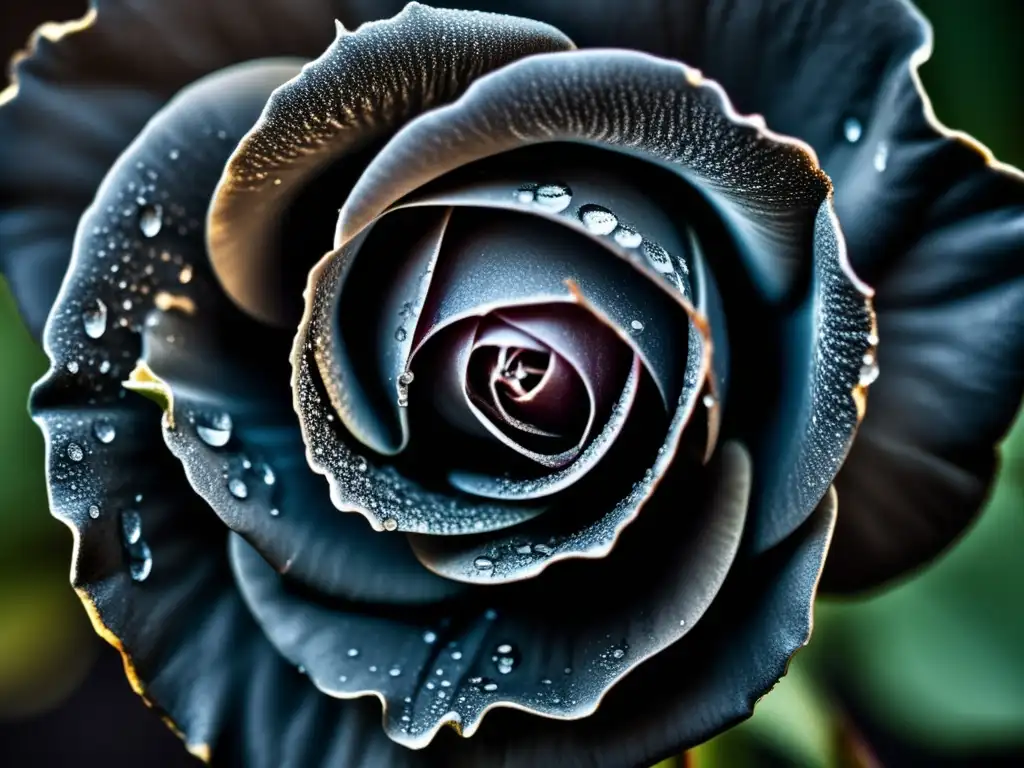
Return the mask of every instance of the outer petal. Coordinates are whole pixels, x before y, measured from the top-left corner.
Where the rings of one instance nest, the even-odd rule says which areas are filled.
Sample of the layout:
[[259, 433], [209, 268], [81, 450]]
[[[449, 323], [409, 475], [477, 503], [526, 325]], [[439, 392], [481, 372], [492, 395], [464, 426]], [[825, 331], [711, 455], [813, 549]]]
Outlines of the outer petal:
[[[163, 109], [115, 164], [80, 226], [73, 263], [45, 339], [54, 367], [42, 390], [52, 406], [82, 408], [82, 419], [95, 420], [95, 439], [106, 445], [121, 430], [114, 409], [127, 394], [120, 382], [166, 399], [165, 437], [171, 450], [180, 457], [195, 488], [230, 527], [254, 543], [277, 568], [302, 576], [328, 594], [393, 602], [431, 601], [452, 595], [458, 587], [423, 571], [403, 540], [384, 540], [353, 521], [340, 520], [321, 481], [309, 471], [299, 430], [290, 407], [287, 370], [288, 336], [261, 327], [234, 309], [220, 291], [204, 259], [202, 217], [209, 195], [233, 146], [259, 112], [269, 91], [297, 70], [294, 60], [250, 63], [218, 73], [189, 87]], [[140, 355], [148, 367], [132, 369]], [[386, 575], [379, 560], [387, 560], [391, 567]], [[150, 381], [141, 382], [137, 373], [145, 371]]]
[[335, 0], [304, 0], [283, 4], [268, 0], [244, 3], [197, 0], [167, 3], [156, 0], [92, 0], [90, 12], [77, 22], [41, 26], [28, 55], [20, 58], [13, 69], [14, 82], [0, 97], [0, 267], [9, 281], [32, 333], [39, 335], [70, 257], [76, 225], [111, 164], [157, 110], [177, 91], [200, 77], [230, 65], [255, 58], [277, 56], [316, 56], [328, 45], [333, 34], [333, 18], [347, 19], [350, 4]]
[[[292, 589], [243, 543], [236, 539], [231, 553], [241, 590], [270, 638], [287, 658], [304, 666], [316, 684], [327, 693], [345, 699], [375, 694], [384, 704], [385, 730], [397, 741], [413, 748], [426, 746], [445, 723], [453, 723], [462, 735], [472, 737], [489, 709], [511, 707], [563, 720], [591, 717], [606, 692], [631, 670], [678, 642], [703, 615], [721, 587], [738, 551], [750, 486], [750, 460], [740, 446], [728, 444], [712, 472], [688, 480], [693, 502], [688, 515], [680, 515], [671, 503], [649, 512], [642, 521], [647, 530], [619, 547], [600, 574], [583, 567], [560, 581], [532, 582], [501, 595], [500, 611], [486, 611], [471, 602], [455, 603], [441, 624], [424, 625], [425, 615], [414, 611], [359, 614], [343, 603], [324, 601]], [[649, 588], [638, 595], [619, 589], [621, 573], [643, 567]], [[500, 738], [518, 740], [517, 731], [507, 731]], [[465, 750], [464, 743], [452, 748], [449, 758]]]
[[[302, 312], [301, 291], [307, 271], [330, 247], [329, 223], [363, 164], [351, 156], [358, 150], [376, 146], [412, 117], [457, 97], [473, 80], [512, 61], [535, 53], [571, 49], [571, 41], [552, 27], [527, 19], [430, 8], [413, 2], [392, 19], [366, 24], [352, 34], [341, 28], [334, 44], [269, 101], [263, 115], [229, 162], [210, 209], [209, 246], [213, 265], [226, 291], [245, 311], [267, 322], [293, 327]], [[301, 222], [280, 232], [282, 215], [303, 191], [305, 195], [294, 214]], [[330, 184], [317, 186], [315, 198], [304, 188], [330, 168]], [[305, 212], [303, 206], [313, 208], [321, 214]], [[288, 243], [287, 250], [278, 249], [278, 242]]]

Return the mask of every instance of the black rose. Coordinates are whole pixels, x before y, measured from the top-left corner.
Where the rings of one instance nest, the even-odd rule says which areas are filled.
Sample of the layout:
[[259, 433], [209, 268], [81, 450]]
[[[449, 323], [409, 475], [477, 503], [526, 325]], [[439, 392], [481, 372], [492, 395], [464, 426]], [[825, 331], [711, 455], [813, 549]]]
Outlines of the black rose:
[[32, 329], [41, 330], [53, 367], [32, 394], [32, 412], [46, 435], [52, 512], [76, 533], [72, 580], [100, 633], [122, 651], [132, 684], [199, 756], [248, 765], [642, 765], [703, 740], [747, 715], [809, 635], [811, 606], [841, 499], [843, 512], [823, 584], [841, 592], [872, 587], [927, 560], [956, 536], [979, 506], [1024, 382], [1022, 177], [934, 122], [915, 71], [929, 49], [928, 27], [909, 4], [896, 1], [478, 2], [485, 13], [353, 0], [98, 1], [81, 22], [42, 27], [0, 103], [2, 265]]

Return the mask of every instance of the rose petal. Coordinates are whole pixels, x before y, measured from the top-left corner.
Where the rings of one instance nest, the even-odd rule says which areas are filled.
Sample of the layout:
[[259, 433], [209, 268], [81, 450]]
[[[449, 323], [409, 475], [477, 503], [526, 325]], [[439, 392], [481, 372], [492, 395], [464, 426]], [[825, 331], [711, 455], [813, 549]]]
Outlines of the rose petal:
[[[451, 620], [436, 630], [424, 627], [413, 614], [370, 617], [353, 614], [344, 607], [289, 593], [283, 580], [237, 537], [230, 548], [238, 580], [247, 601], [282, 654], [304, 668], [322, 691], [344, 699], [374, 694], [383, 700], [386, 732], [395, 740], [410, 747], [426, 746], [445, 722], [454, 722], [463, 736], [473, 736], [488, 709], [510, 706], [561, 719], [576, 719], [592, 714], [607, 690], [634, 667], [682, 638], [710, 605], [728, 573], [740, 541], [749, 489], [749, 461], [741, 447], [730, 446], [685, 521], [669, 509], [656, 521], [663, 527], [671, 515], [680, 531], [654, 548], [665, 558], [649, 571], [650, 590], [643, 595], [603, 595], [601, 612], [587, 607], [593, 599], [582, 598], [578, 606], [539, 605], [537, 589], [507, 596], [501, 613], [494, 617], [471, 605], [453, 606]], [[637, 537], [617, 553], [620, 567], [633, 558], [651, 555], [650, 542]], [[593, 578], [579, 571], [574, 578]]]
[[[337, 180], [318, 197], [334, 197], [303, 221], [304, 246], [288, 238], [287, 258], [278, 246], [281, 215], [312, 180], [343, 158], [387, 138], [406, 121], [428, 109], [456, 98], [478, 76], [530, 54], [572, 48], [571, 41], [553, 28], [526, 19], [426, 7], [414, 2], [392, 19], [366, 24], [351, 33], [342, 29], [327, 51], [271, 97], [262, 117], [229, 161], [211, 206], [209, 247], [214, 268], [228, 294], [247, 312], [264, 321], [291, 328], [301, 315], [300, 292], [307, 269], [330, 248], [330, 236], [320, 215], [338, 207], [344, 201], [346, 182]], [[349, 185], [351, 168], [341, 167]]]
[[18, 58], [12, 72], [13, 84], [0, 95], [0, 197], [4, 201], [0, 213], [0, 267], [10, 284], [32, 334], [39, 336], [71, 255], [77, 223], [112, 163], [158, 110], [181, 89], [201, 77], [231, 65], [264, 57], [318, 55], [332, 39], [331, 19], [348, 4], [331, 0], [302, 0], [284, 7], [275, 0], [257, 0], [243, 4], [187, 0], [171, 3], [154, 0], [126, 3], [116, 0], [93, 0], [90, 11], [79, 21], [42, 26], [33, 39], [29, 54]]
[[400, 197], [462, 165], [533, 144], [570, 140], [623, 152], [657, 163], [691, 181], [715, 206], [742, 247], [741, 252], [764, 295], [779, 300], [799, 288], [808, 265], [806, 244], [811, 241], [816, 211], [829, 193], [829, 183], [806, 144], [768, 132], [759, 120], [737, 116], [720, 87], [681, 64], [626, 51], [577, 51], [538, 55], [514, 63], [478, 80], [458, 101], [412, 120], [374, 157], [343, 206], [338, 228], [343, 240], [353, 236]]
[[755, 705], [784, 675], [792, 655], [809, 641], [814, 597], [836, 518], [836, 496], [831, 492], [789, 541], [753, 561], [737, 563], [717, 599], [692, 633], [641, 666], [607, 694], [596, 713], [578, 722], [555, 722], [512, 711], [495, 712], [481, 731], [447, 762], [456, 767], [497, 764], [514, 768], [585, 760], [598, 768], [652, 764], [701, 743], [752, 714]]
[[[196, 489], [227, 525], [258, 546], [274, 567], [305, 577], [322, 592], [353, 598], [405, 603], [438, 600], [459, 591], [452, 584], [424, 572], [403, 540], [381, 541], [359, 521], [340, 521], [321, 480], [309, 471], [288, 393], [288, 335], [263, 328], [236, 311], [218, 288], [205, 260], [202, 213], [233, 143], [254, 119], [271, 89], [297, 71], [295, 62], [254, 62], [223, 71], [188, 88], [158, 114], [111, 170], [96, 200], [81, 220], [72, 267], [45, 337], [52, 368], [34, 394], [33, 407], [37, 414], [60, 414], [73, 407], [87, 430], [92, 422], [95, 435], [78, 447], [117, 445], [122, 426], [114, 415], [129, 404], [155, 424], [160, 412], [122, 387], [140, 356], [148, 366], [150, 390], [166, 403], [165, 440], [179, 457]], [[140, 454], [122, 462], [141, 473], [150, 455]], [[380, 554], [392, 559], [387, 575], [379, 563]]]

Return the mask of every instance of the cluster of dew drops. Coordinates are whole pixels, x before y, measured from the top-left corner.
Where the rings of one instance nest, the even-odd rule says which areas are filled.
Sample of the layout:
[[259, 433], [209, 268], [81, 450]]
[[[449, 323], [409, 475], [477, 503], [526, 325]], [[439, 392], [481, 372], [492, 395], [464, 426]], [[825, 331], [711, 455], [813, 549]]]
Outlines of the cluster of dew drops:
[[[501, 641], [493, 646], [489, 657], [490, 675], [478, 674], [466, 667], [474, 660], [466, 656], [456, 640], [437, 650], [430, 670], [425, 675], [418, 670], [412, 677], [423, 687], [415, 700], [411, 694], [403, 697], [398, 729], [407, 734], [417, 734], [429, 729], [429, 723], [445, 720], [460, 723], [473, 712], [481, 712], [503, 690], [501, 680], [515, 673], [520, 666], [522, 658], [519, 648], [513, 642]], [[398, 663], [380, 663], [364, 657], [371, 654], [354, 645], [346, 650], [342, 658], [346, 671], [337, 677], [339, 683], [355, 690], [363, 690], [374, 685], [374, 679], [398, 679], [406, 677], [406, 670]], [[574, 683], [556, 685], [552, 678], [542, 678], [534, 703], [541, 704], [574, 706], [576, 701], [571, 699]], [[422, 642], [429, 646], [439, 645], [439, 633], [429, 629], [422, 633]], [[602, 656], [619, 661], [625, 657], [624, 646], [615, 646]], [[495, 610], [487, 609], [482, 616], [490, 623], [499, 616]], [[574, 670], [566, 666], [563, 671], [566, 678], [570, 678]], [[426, 718], [415, 717], [417, 708]], [[305, 673], [305, 668], [300, 666], [299, 671]]]
[[[676, 277], [676, 265], [667, 250], [659, 244], [642, 236], [634, 226], [621, 221], [617, 215], [606, 207], [588, 202], [578, 208], [577, 215], [581, 224], [591, 234], [602, 237], [610, 236], [617, 245], [630, 251], [639, 251], [651, 268], [685, 293]], [[532, 204], [552, 213], [562, 213], [569, 208], [573, 200], [573, 194], [570, 186], [560, 183], [530, 184], [521, 185], [513, 194], [517, 202], [525, 205]], [[646, 325], [641, 318], [635, 318], [630, 321], [630, 332], [636, 336], [644, 331]], [[686, 264], [680, 261], [679, 266], [685, 276], [687, 269]]]
[[[188, 218], [183, 207], [168, 202], [168, 192], [157, 192], [158, 173], [140, 161], [135, 164], [136, 180], [128, 182], [118, 196], [118, 204], [107, 205], [108, 222], [94, 225], [92, 232], [96, 245], [92, 253], [94, 267], [91, 274], [84, 278], [91, 285], [104, 282], [123, 296], [113, 301], [95, 296], [67, 312], [73, 316], [77, 310], [84, 335], [95, 342], [103, 339], [112, 325], [138, 332], [142, 329], [135, 319], [140, 313], [148, 313], [151, 304], [161, 309], [161, 294], [150, 295], [157, 286], [155, 276], [160, 262], [176, 273], [178, 283], [184, 286], [193, 280], [193, 267], [177, 255], [149, 247], [147, 261], [145, 244], [174, 225], [178, 235], [187, 236], [202, 226], [197, 218]], [[142, 514], [134, 507], [120, 511], [121, 541], [132, 579], [141, 583], [149, 577], [153, 566], [152, 551], [144, 536]], [[107, 357], [93, 355], [71, 335], [73, 355], [63, 366], [68, 373], [88, 375], [85, 366], [92, 366], [101, 375], [119, 376], [122, 364]], [[102, 445], [111, 445], [117, 437], [117, 428], [112, 420], [102, 416], [92, 424], [92, 437]], [[80, 440], [66, 444], [65, 455], [72, 464], [82, 463], [90, 452]], [[93, 502], [88, 508], [88, 516], [96, 521], [103, 514], [100, 505]], [[180, 158], [180, 150], [170, 149], [167, 158], [173, 162]], [[159, 323], [158, 315], [150, 314], [146, 319], [147, 326]], [[57, 342], [66, 342], [58, 328]], [[135, 496], [136, 507], [143, 497], [139, 494]], [[95, 391], [102, 392], [102, 384], [95, 384]], [[125, 397], [125, 391], [119, 388], [118, 397]]]

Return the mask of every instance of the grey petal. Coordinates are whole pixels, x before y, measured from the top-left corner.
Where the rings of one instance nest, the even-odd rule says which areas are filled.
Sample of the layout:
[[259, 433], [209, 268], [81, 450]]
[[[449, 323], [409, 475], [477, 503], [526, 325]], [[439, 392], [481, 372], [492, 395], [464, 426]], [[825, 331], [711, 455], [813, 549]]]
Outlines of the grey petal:
[[[138, 403], [155, 424], [160, 412], [122, 387], [140, 357], [158, 378], [149, 385], [166, 403], [165, 438], [197, 490], [228, 526], [244, 534], [274, 564], [329, 594], [391, 602], [427, 602], [448, 597], [460, 590], [421, 569], [403, 540], [382, 541], [357, 520], [340, 521], [321, 480], [308, 470], [288, 391], [288, 336], [255, 324], [232, 307], [217, 286], [204, 258], [202, 213], [225, 160], [237, 140], [258, 113], [269, 91], [298, 68], [296, 63], [254, 62], [224, 71], [191, 86], [159, 113], [111, 170], [95, 202], [81, 221], [73, 263], [45, 338], [53, 368], [35, 397], [36, 408], [66, 409], [69, 400], [87, 412]], [[113, 440], [120, 429], [114, 421], [96, 427]], [[392, 561], [390, 573], [385, 575], [377, 564], [382, 553]], [[224, 427], [228, 416], [234, 417], [233, 429]]]
[[[245, 311], [266, 322], [290, 327], [301, 316], [300, 291], [306, 270], [329, 248], [329, 233], [309, 241], [307, 252], [297, 251], [293, 242], [286, 255], [277, 247], [281, 215], [312, 180], [336, 163], [387, 138], [405, 122], [426, 110], [455, 99], [479, 76], [529, 54], [572, 48], [571, 41], [552, 27], [525, 19], [461, 11], [437, 10], [412, 2], [393, 19], [365, 24], [352, 33], [341, 28], [333, 45], [294, 80], [274, 93], [259, 121], [229, 161], [210, 208], [209, 247], [214, 268], [226, 291]], [[323, 193], [335, 195], [334, 208], [343, 202], [346, 190], [340, 181]], [[305, 227], [319, 229], [315, 220]]]
[[456, 102], [423, 115], [406, 125], [375, 157], [346, 200], [338, 227], [343, 239], [351, 237], [400, 197], [464, 164], [528, 145], [558, 141], [585, 143], [634, 155], [668, 168], [692, 182], [712, 202], [731, 229], [763, 293], [774, 300], [784, 298], [801, 285], [807, 273], [807, 250], [818, 209], [829, 193], [829, 182], [806, 145], [768, 132], [758, 120], [738, 116], [719, 87], [683, 65], [632, 52], [610, 50], [543, 54], [514, 63], [478, 81]]
[[[460, 735], [471, 737], [490, 708], [512, 707], [560, 719], [580, 719], [592, 714], [607, 691], [634, 668], [677, 642], [698, 622], [723, 584], [739, 546], [749, 491], [750, 465], [743, 449], [727, 445], [712, 478], [695, 498], [694, 507], [685, 524], [671, 507], [665, 509], [657, 522], [664, 525], [666, 515], [674, 516], [679, 535], [662, 539], [657, 551], [666, 555], [649, 573], [652, 588], [639, 597], [625, 592], [604, 596], [604, 611], [537, 605], [537, 590], [508, 597], [501, 613], [486, 612], [471, 605], [454, 606], [450, 623], [426, 626], [416, 614], [367, 616], [354, 613], [348, 607], [297, 595], [239, 538], [233, 538], [231, 552], [239, 584], [252, 610], [284, 657], [303, 666], [320, 689], [341, 699], [375, 695], [383, 701], [385, 730], [394, 740], [411, 747], [426, 746], [445, 722], [457, 724]], [[649, 547], [637, 539], [616, 554], [624, 563], [650, 552]]]
[[783, 677], [793, 654], [810, 638], [815, 593], [836, 519], [836, 495], [831, 492], [795, 536], [773, 551], [752, 561], [737, 563], [723, 589], [694, 632], [644, 664], [607, 694], [596, 713], [578, 722], [554, 722], [515, 712], [495, 712], [477, 736], [449, 761], [456, 766], [500, 765], [512, 768], [578, 762], [598, 768], [651, 765], [701, 743], [753, 714], [755, 704]]

